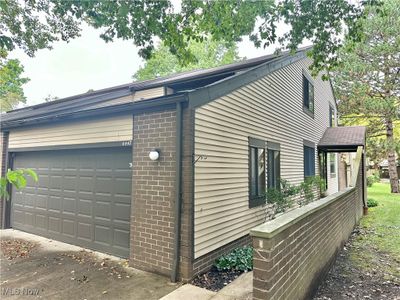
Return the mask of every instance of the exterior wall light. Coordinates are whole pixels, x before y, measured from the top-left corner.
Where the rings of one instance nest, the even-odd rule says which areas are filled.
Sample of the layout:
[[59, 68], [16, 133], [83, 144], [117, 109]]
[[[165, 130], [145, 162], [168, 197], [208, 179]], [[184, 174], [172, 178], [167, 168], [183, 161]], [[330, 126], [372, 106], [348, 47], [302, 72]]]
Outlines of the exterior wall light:
[[149, 154], [149, 158], [153, 161], [155, 161], [159, 159], [160, 154], [158, 150], [156, 149], [154, 149], [150, 151]]

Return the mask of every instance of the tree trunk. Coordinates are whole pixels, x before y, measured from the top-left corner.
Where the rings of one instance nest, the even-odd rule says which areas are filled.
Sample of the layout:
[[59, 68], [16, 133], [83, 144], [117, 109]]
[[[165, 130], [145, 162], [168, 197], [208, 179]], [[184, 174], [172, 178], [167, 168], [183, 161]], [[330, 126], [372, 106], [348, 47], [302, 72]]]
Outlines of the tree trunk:
[[394, 193], [400, 193], [399, 188], [399, 181], [397, 171], [397, 165], [396, 161], [394, 145], [393, 128], [393, 123], [391, 119], [386, 119], [386, 132], [388, 148], [387, 147], [388, 168], [391, 188], [391, 192]]

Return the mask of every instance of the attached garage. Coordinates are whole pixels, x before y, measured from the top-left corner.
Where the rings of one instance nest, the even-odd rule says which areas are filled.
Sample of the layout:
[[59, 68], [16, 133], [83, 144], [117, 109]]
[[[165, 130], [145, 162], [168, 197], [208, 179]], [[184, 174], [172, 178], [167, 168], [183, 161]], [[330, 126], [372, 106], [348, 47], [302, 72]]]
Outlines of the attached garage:
[[27, 152], [18, 152], [14, 154], [13, 165], [14, 169], [31, 168], [36, 171], [39, 176], [39, 183], [29, 181], [27, 188], [20, 191], [13, 190], [11, 206], [11, 224], [13, 228], [119, 256], [129, 257], [130, 216], [131, 198], [131, 183], [132, 179], [130, 165], [132, 158], [131, 147], [121, 147], [117, 148], [83, 149]]
[[7, 205], [6, 213], [10, 227], [57, 240], [122, 257], [128, 258], [130, 254], [130, 228], [132, 192], [132, 157], [133, 117], [130, 113], [118, 115], [48, 123], [14, 128], [9, 131], [8, 154], [9, 166], [13, 169], [32, 168], [38, 175], [40, 180], [36, 183], [29, 179], [27, 187], [21, 190], [11, 189], [11, 198]]

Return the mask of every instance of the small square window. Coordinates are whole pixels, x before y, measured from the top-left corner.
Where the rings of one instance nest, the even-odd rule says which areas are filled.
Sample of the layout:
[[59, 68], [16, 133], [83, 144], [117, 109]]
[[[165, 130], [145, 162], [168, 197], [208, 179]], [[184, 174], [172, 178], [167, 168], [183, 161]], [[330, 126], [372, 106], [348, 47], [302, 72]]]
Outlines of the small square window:
[[308, 78], [303, 74], [303, 107], [309, 111], [309, 112], [314, 113], [314, 86]]

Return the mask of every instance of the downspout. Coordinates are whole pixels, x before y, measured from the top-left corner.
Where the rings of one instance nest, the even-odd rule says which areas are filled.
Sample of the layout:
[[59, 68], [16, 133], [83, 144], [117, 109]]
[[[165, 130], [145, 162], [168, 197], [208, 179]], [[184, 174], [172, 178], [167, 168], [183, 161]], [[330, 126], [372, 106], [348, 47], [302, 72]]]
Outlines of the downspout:
[[177, 282], [179, 270], [180, 250], [181, 214], [181, 181], [182, 175], [181, 171], [182, 151], [182, 103], [177, 101], [176, 106], [176, 167], [175, 184], [176, 188], [175, 203], [175, 210], [174, 217], [175, 215], [174, 226], [174, 242], [173, 263], [171, 277], [171, 282]]

